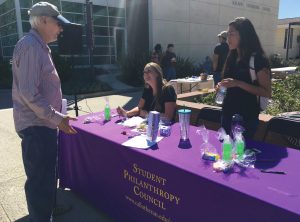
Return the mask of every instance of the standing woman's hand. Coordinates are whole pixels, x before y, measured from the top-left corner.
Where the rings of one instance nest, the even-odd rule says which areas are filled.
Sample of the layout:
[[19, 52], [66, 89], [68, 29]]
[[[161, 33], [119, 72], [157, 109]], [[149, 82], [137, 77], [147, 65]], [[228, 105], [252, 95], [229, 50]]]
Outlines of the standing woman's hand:
[[219, 87], [222, 86], [227, 88], [238, 87], [239, 87], [239, 85], [240, 81], [232, 78], [225, 78], [227, 79], [223, 79], [218, 85]]

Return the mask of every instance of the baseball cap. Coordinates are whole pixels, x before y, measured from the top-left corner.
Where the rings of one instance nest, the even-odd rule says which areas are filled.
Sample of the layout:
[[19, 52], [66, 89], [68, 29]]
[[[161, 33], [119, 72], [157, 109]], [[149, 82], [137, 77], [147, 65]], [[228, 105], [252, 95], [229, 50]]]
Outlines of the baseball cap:
[[223, 37], [221, 38], [227, 39], [227, 31], [223, 31], [221, 32], [216, 36], [221, 37]]
[[47, 16], [51, 17], [55, 19], [62, 25], [72, 24], [71, 23], [71, 22], [61, 15], [56, 6], [50, 3], [46, 2], [39, 2], [35, 4], [28, 10], [28, 15], [33, 16]]

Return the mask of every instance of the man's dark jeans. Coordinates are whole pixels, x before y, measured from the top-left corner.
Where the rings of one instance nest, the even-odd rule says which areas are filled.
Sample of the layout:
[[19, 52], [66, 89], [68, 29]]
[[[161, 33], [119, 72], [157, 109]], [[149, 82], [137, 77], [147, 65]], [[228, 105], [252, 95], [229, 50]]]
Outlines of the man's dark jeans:
[[20, 131], [18, 134], [22, 140], [22, 152], [23, 162], [27, 178], [25, 185], [25, 191], [29, 214], [30, 221], [35, 222], [47, 222], [52, 221], [52, 213], [54, 205], [56, 192], [56, 172], [57, 150], [57, 131], [58, 130], [40, 126], [33, 126]]

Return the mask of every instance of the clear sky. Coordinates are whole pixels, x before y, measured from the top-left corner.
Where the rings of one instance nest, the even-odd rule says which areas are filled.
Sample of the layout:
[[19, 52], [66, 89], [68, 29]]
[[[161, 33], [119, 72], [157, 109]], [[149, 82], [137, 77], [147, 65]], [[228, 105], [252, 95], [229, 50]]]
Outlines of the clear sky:
[[280, 0], [279, 3], [279, 10], [278, 17], [279, 19], [286, 18], [300, 17], [300, 0]]

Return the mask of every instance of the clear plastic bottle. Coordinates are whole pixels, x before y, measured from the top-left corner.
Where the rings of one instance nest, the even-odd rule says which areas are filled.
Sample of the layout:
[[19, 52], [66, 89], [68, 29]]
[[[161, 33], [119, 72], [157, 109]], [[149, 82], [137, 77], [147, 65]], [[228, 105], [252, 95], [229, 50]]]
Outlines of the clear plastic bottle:
[[245, 130], [244, 125], [244, 121], [242, 116], [238, 114], [234, 114], [232, 117], [231, 126], [231, 135], [233, 139], [236, 136], [234, 135], [240, 133], [242, 134]]
[[215, 101], [216, 103], [220, 105], [223, 104], [223, 101], [225, 97], [227, 89], [226, 87], [221, 86], [216, 96]]
[[108, 97], [105, 97], [106, 104], [104, 109], [104, 113], [105, 121], [109, 121], [111, 119], [111, 115], [109, 101]]
[[222, 159], [225, 161], [231, 161], [232, 157], [232, 145], [231, 140], [229, 135], [226, 135], [224, 139], [223, 145], [222, 148]]
[[242, 133], [237, 133], [235, 137], [235, 147], [238, 160], [239, 159], [243, 159], [245, 147], [245, 143], [243, 138]]

